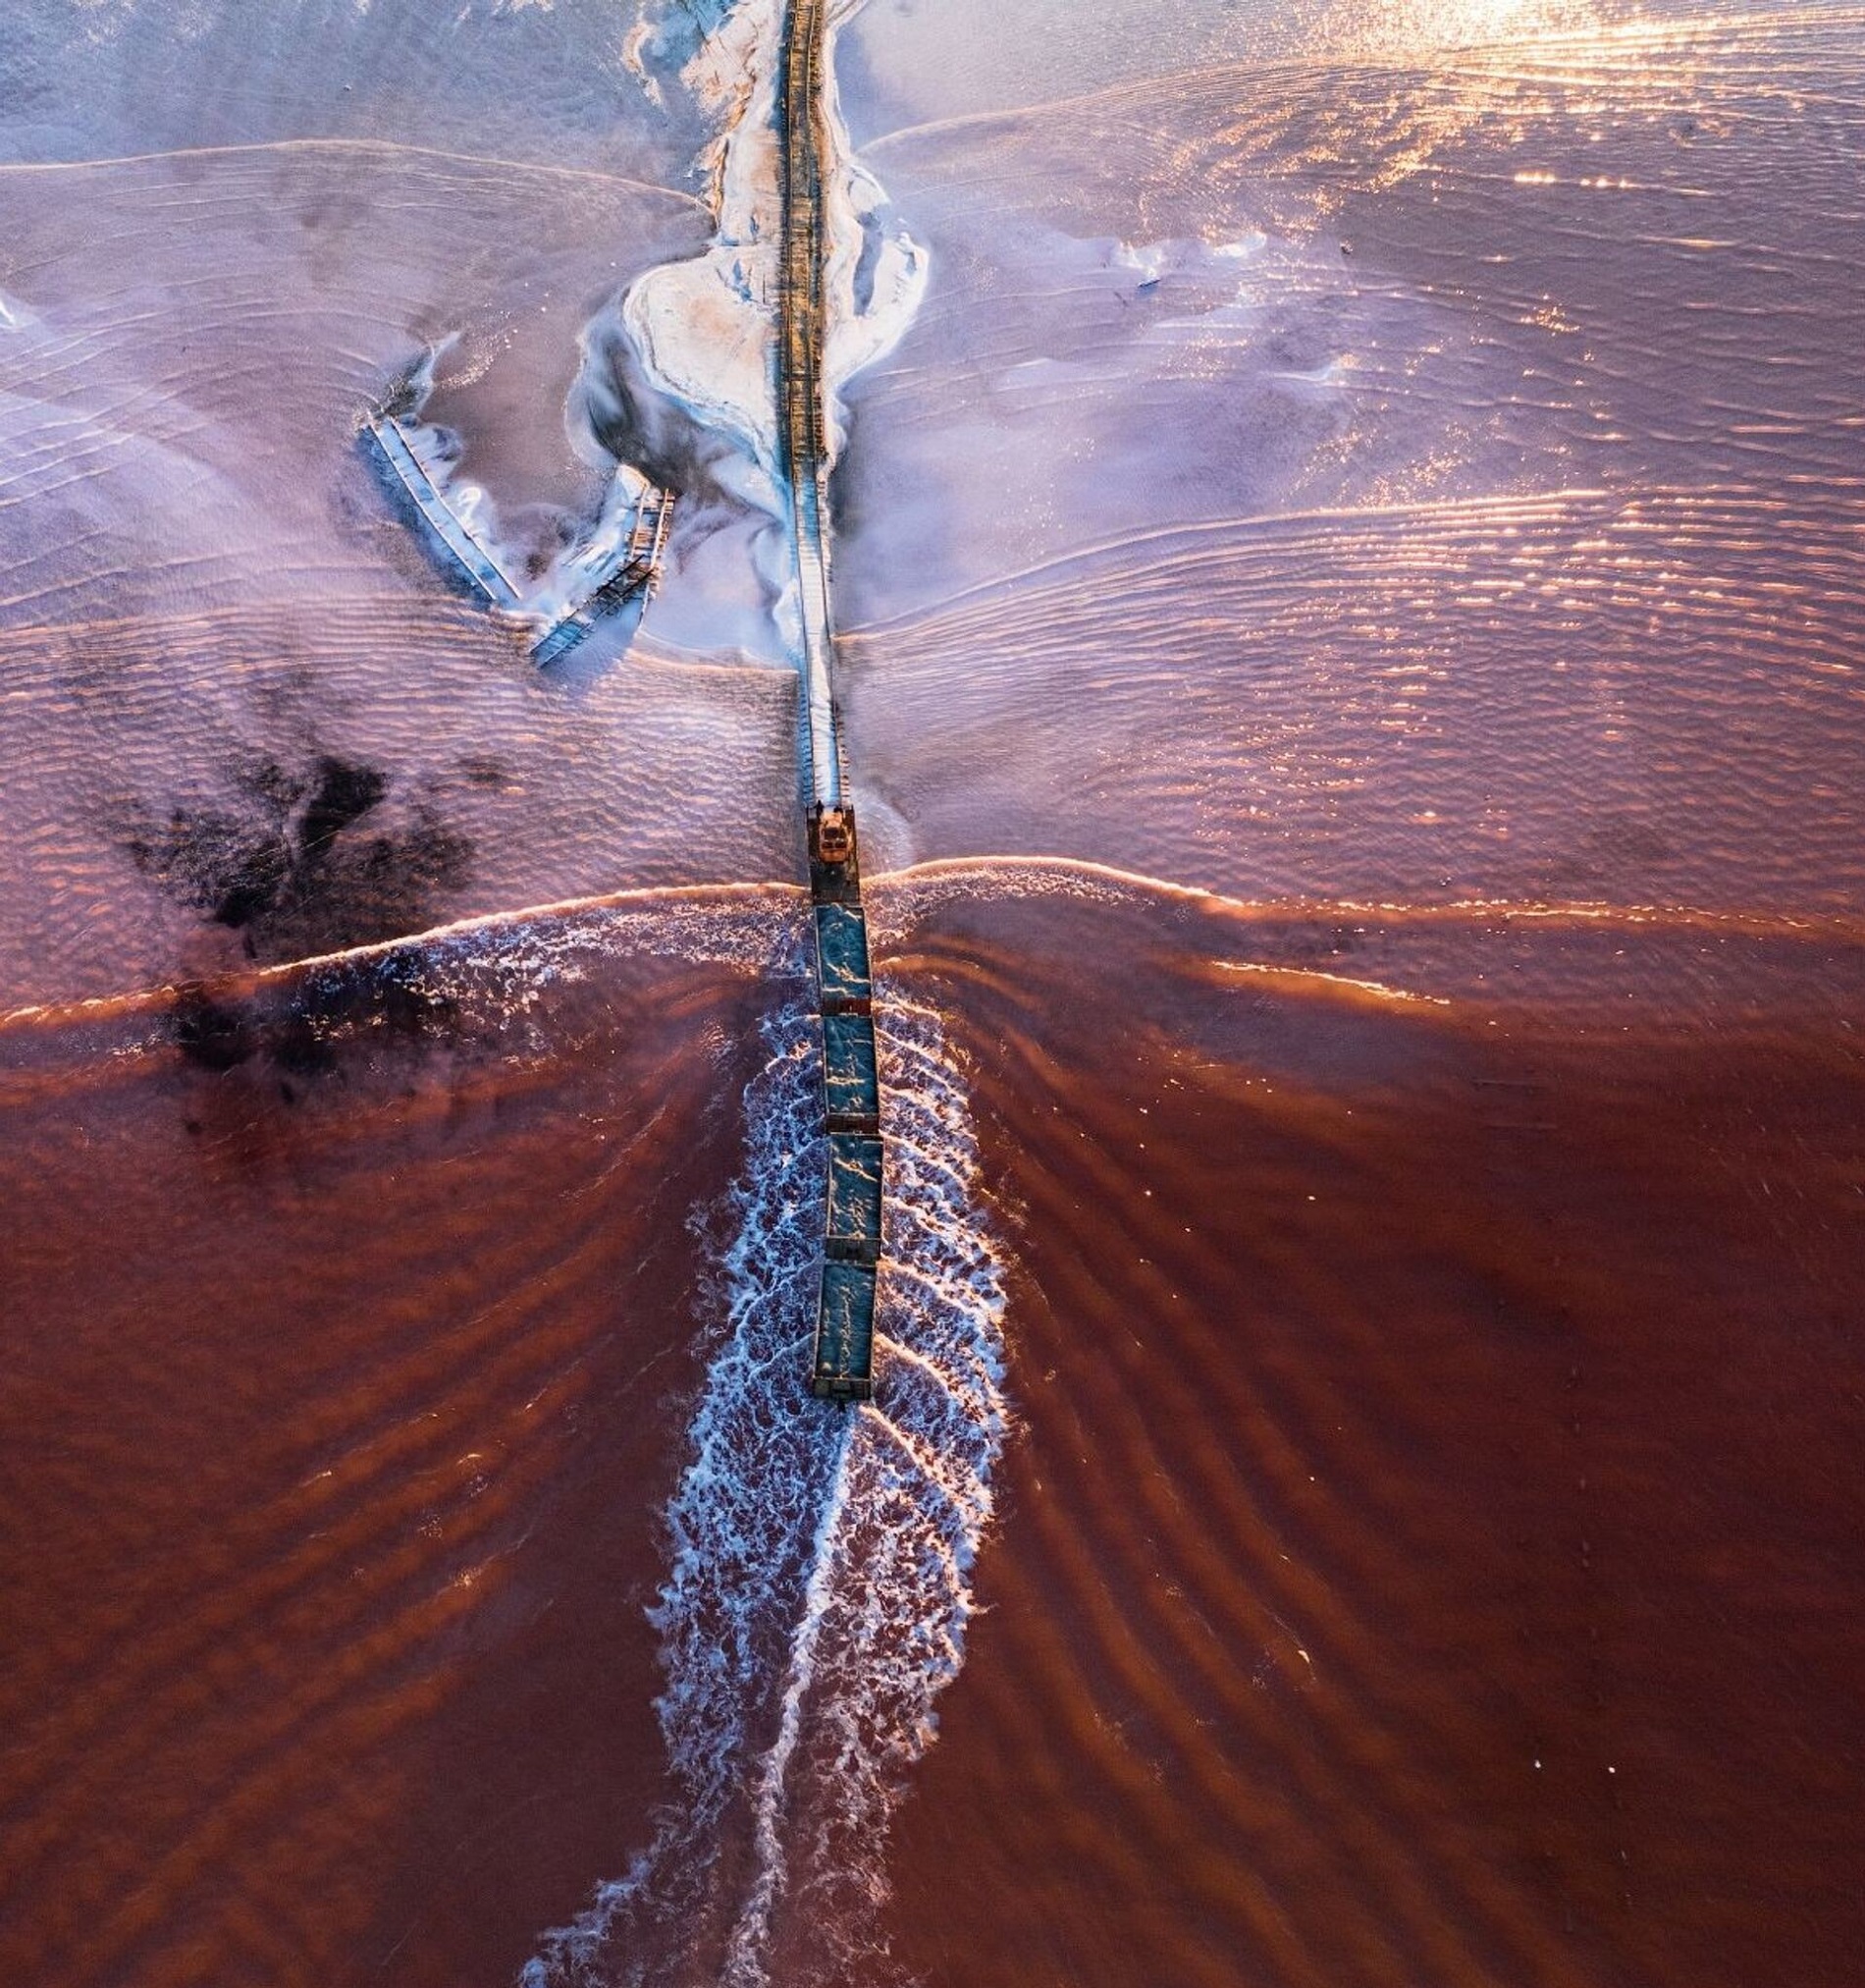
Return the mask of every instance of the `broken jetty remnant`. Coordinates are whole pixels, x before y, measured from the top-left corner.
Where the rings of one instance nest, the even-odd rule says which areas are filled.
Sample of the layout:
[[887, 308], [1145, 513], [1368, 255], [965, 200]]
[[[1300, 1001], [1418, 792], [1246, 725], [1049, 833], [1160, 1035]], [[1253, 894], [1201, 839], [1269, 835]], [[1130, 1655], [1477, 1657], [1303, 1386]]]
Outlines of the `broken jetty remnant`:
[[437, 456], [428, 431], [400, 417], [392, 403], [369, 414], [363, 429], [394, 491], [413, 507], [438, 556], [487, 607], [524, 627], [530, 654], [542, 667], [560, 658], [609, 618], [631, 612], [637, 620], [659, 579], [675, 499], [626, 464], [618, 464], [601, 511], [538, 581], [520, 580], [478, 527], [468, 510], [449, 497], [448, 465]]

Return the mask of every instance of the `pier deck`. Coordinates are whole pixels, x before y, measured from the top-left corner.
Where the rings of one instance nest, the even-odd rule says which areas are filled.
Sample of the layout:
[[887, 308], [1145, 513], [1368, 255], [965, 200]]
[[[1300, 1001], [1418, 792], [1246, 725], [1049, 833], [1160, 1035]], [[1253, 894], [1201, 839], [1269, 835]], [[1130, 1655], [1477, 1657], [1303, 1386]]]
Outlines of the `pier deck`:
[[825, 326], [823, 203], [825, 10], [823, 0], [793, 0], [786, 14], [778, 109], [783, 203], [783, 232], [778, 333], [779, 426], [797, 570], [803, 637], [801, 754], [824, 1052], [824, 1120], [828, 1146], [824, 1253], [810, 1386], [817, 1397], [845, 1403], [872, 1398], [877, 1273], [881, 1252], [885, 1169], [871, 973], [854, 815], [844, 793], [839, 717], [833, 695], [834, 637], [829, 593], [826, 430], [821, 361]]

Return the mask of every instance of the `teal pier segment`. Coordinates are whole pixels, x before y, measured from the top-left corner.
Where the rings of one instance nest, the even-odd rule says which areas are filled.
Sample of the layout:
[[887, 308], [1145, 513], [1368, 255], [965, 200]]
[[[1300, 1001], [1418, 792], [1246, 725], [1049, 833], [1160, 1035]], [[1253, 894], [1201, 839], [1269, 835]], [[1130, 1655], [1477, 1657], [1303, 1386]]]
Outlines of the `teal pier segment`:
[[865, 1011], [872, 1001], [872, 983], [864, 913], [860, 905], [831, 902], [817, 904], [815, 914], [820, 985], [824, 1011]]
[[879, 1104], [877, 1047], [872, 1015], [848, 1012], [829, 1012], [823, 1015], [826, 1110], [830, 1130], [878, 1131]]
[[829, 1137], [828, 1208], [826, 1252], [829, 1258], [875, 1264], [879, 1260], [881, 1238], [882, 1181], [882, 1147], [879, 1138], [836, 1132]]
[[847, 1403], [871, 1399], [876, 1281], [874, 1267], [830, 1259], [825, 1265], [811, 1389], [819, 1398]]
[[822, 1279], [811, 1385], [814, 1395], [845, 1405], [872, 1399], [877, 1272], [882, 1247], [885, 1149], [879, 1134], [880, 1093], [866, 923], [854, 855], [852, 811], [846, 811], [849, 851], [846, 865], [825, 864], [812, 846], [813, 891], [823, 1041], [824, 1102], [828, 1154]]

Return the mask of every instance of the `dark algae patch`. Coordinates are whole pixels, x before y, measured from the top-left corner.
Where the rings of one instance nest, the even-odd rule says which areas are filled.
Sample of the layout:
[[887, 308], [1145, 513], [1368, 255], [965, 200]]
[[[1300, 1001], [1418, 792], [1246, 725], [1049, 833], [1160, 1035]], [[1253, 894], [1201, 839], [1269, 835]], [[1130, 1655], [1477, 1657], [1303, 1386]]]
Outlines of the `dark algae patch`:
[[327, 757], [319, 763], [317, 784], [306, 803], [299, 824], [299, 843], [308, 858], [322, 858], [343, 831], [375, 809], [387, 790], [387, 779], [376, 769]]
[[201, 982], [181, 989], [166, 1020], [169, 1038], [190, 1066], [217, 1076], [241, 1068], [276, 1078], [285, 1102], [296, 1102], [305, 1085], [333, 1072], [346, 1046], [423, 1049], [453, 1045], [459, 1018], [457, 1000], [426, 983], [419, 954], [411, 950], [334, 964], [255, 988]]
[[445, 823], [429, 798], [396, 795], [390, 777], [379, 767], [325, 754], [296, 770], [266, 758], [236, 771], [229, 798], [178, 801], [163, 819], [138, 822], [124, 843], [138, 869], [219, 925], [240, 933], [247, 957], [268, 964], [398, 939], [440, 921], [439, 901], [470, 875], [472, 843]]
[[203, 988], [192, 987], [182, 990], [170, 1017], [170, 1034], [185, 1057], [197, 1067], [218, 1074], [242, 1064], [255, 1053], [256, 1040], [244, 1017], [234, 1007], [217, 1003]]

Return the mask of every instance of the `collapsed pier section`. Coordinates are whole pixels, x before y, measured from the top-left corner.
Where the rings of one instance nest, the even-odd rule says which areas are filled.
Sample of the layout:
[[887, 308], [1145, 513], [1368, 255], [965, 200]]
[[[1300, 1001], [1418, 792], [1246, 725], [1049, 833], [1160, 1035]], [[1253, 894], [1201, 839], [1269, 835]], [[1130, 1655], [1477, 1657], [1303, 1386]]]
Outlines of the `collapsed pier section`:
[[625, 465], [618, 465], [613, 486], [600, 516], [560, 564], [556, 585], [546, 591], [518, 580], [444, 491], [445, 469], [429, 461], [418, 423], [411, 432], [389, 406], [367, 416], [363, 431], [393, 491], [413, 509], [442, 561], [490, 610], [526, 625], [531, 659], [542, 668], [560, 658], [611, 618], [633, 610], [637, 618], [658, 585], [674, 506], [673, 494], [656, 486]]

